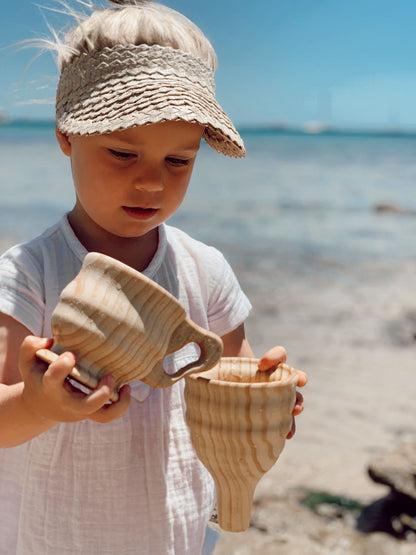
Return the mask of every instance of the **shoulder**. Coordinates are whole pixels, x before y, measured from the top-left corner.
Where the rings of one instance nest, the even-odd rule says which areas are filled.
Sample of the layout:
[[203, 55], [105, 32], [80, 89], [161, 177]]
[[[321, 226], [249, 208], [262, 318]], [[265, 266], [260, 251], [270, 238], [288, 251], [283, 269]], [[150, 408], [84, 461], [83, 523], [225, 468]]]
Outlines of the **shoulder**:
[[56, 243], [57, 236], [60, 234], [60, 228], [58, 223], [48, 229], [40, 235], [28, 242], [16, 245], [7, 250], [0, 258], [0, 268], [14, 268], [18, 270], [24, 271], [35, 276], [36, 274], [43, 273], [45, 252], [50, 252], [52, 243]]
[[82, 261], [71, 246], [71, 234], [66, 232], [64, 220], [68, 223], [65, 218], [31, 241], [13, 247], [6, 251], [0, 258], [0, 312], [9, 315], [29, 329], [36, 335], [49, 332], [44, 326], [46, 322], [45, 318], [54, 308], [60, 293], [63, 288], [73, 277], [79, 271]]
[[225, 259], [222, 253], [216, 248], [206, 244], [192, 237], [185, 232], [177, 228], [165, 225], [168, 245], [173, 252], [179, 254], [189, 260], [188, 263], [192, 260], [197, 264], [209, 267], [213, 265], [218, 267], [218, 264], [222, 265], [225, 263]]
[[53, 241], [51, 238], [56, 234], [58, 226], [55, 226], [47, 230], [39, 236], [26, 243], [19, 244], [12, 247], [0, 256], [0, 289], [2, 296], [2, 302], [7, 296], [11, 299], [25, 297], [28, 303], [33, 302], [40, 305], [44, 297], [45, 283], [45, 275], [48, 265], [47, 258], [55, 258], [52, 246]]
[[79, 266], [86, 253], [80, 252], [83, 248], [77, 241], [67, 221], [66, 216], [37, 237], [25, 243], [19, 244], [6, 251], [0, 258], [0, 272], [3, 273], [7, 267], [10, 271], [13, 267], [15, 272], [26, 274], [34, 279], [41, 279], [52, 270], [57, 273], [61, 273], [63, 268], [71, 266], [71, 260], [75, 261], [72, 265]]
[[20, 274], [27, 275], [28, 278], [36, 279], [36, 276], [43, 274], [43, 268], [42, 251], [34, 241], [27, 243], [15, 245], [5, 252], [0, 258], [0, 279], [4, 281], [5, 277], [5, 274], [16, 277]]
[[168, 255], [171, 263], [175, 269], [182, 285], [188, 292], [193, 303], [198, 302], [202, 303], [206, 312], [210, 329], [219, 335], [225, 335], [240, 325], [246, 318], [251, 308], [251, 304], [241, 289], [240, 285], [230, 265], [219, 250], [194, 239], [184, 232], [175, 228], [167, 226]]

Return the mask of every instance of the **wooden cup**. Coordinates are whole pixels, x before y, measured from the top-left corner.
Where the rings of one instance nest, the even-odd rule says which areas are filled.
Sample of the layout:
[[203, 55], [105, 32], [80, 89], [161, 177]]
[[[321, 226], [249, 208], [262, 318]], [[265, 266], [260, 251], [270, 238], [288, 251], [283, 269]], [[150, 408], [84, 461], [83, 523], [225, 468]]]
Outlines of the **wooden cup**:
[[[38, 357], [50, 363], [61, 353], [68, 350], [74, 353], [77, 359], [77, 366], [71, 373], [72, 378], [94, 390], [103, 375], [112, 374], [116, 381], [111, 400], [118, 400], [117, 390], [124, 384], [138, 379], [154, 387], [161, 388], [169, 386], [192, 372], [200, 372], [215, 366], [222, 353], [222, 342], [219, 337], [195, 324], [186, 314], [185, 310], [174, 296], [150, 279], [128, 266], [103, 254], [89, 253], [85, 258], [79, 274], [62, 291], [59, 302], [53, 313], [51, 324], [54, 341], [53, 351], [42, 349], [37, 352]], [[199, 359], [190, 363], [173, 374], [166, 373], [163, 366], [165, 356], [184, 347], [187, 343], [196, 343], [200, 349]]]

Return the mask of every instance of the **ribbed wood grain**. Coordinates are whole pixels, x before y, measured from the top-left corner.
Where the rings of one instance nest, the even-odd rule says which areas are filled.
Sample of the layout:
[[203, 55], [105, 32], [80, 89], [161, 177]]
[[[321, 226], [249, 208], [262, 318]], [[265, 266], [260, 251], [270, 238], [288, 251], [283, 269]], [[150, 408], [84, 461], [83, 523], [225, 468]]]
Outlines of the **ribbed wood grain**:
[[[51, 323], [54, 340], [54, 352], [58, 354], [68, 350], [76, 354], [77, 368], [72, 374], [74, 378], [94, 389], [103, 375], [111, 373], [116, 380], [116, 390], [123, 384], [139, 379], [155, 387], [167, 387], [190, 372], [201, 371], [212, 367], [220, 358], [222, 351], [222, 340], [214, 334], [199, 327], [188, 318], [184, 309], [173, 295], [142, 274], [116, 260], [99, 253], [89, 253], [85, 258], [81, 271], [62, 291], [59, 302], [53, 313]], [[162, 362], [166, 355], [181, 348], [192, 341], [200, 345], [201, 357], [172, 375], [165, 373]], [[45, 354], [40, 353], [45, 360]]]
[[258, 359], [222, 358], [216, 366], [206, 372], [186, 377], [185, 398], [187, 407], [186, 419], [196, 453], [213, 477], [217, 488], [219, 525], [225, 530], [236, 532], [245, 530], [249, 526], [252, 502], [255, 488], [261, 477], [274, 465], [285, 445], [285, 439], [291, 427], [293, 406], [295, 401], [297, 378], [296, 371], [283, 363], [275, 371], [265, 372], [258, 371]]

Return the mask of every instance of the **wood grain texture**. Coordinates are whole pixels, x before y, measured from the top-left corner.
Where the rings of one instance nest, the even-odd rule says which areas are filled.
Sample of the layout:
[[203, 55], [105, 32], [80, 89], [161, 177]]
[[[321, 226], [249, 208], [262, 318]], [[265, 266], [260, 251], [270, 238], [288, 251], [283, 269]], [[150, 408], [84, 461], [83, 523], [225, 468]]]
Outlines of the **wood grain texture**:
[[[85, 258], [80, 273], [62, 291], [59, 302], [53, 313], [51, 323], [53, 336], [55, 341], [53, 350], [58, 354], [68, 350], [76, 354], [77, 368], [73, 377], [93, 389], [103, 375], [111, 373], [116, 381], [116, 390], [123, 384], [139, 379], [155, 387], [168, 387], [190, 372], [202, 371], [215, 365], [222, 353], [222, 340], [214, 334], [199, 327], [187, 317], [185, 310], [173, 295], [142, 274], [116, 260], [99, 253], [89, 253]], [[191, 342], [198, 343], [201, 353], [200, 358], [172, 375], [164, 373], [163, 362], [166, 355], [181, 348]]]
[[215, 367], [202, 374], [194, 374], [185, 378], [186, 419], [196, 453], [213, 477], [217, 488], [219, 525], [225, 530], [236, 532], [246, 530], [249, 525], [253, 495], [258, 481], [275, 463], [284, 447], [286, 437], [291, 428], [293, 407], [295, 402], [297, 378], [296, 371], [283, 363], [274, 371], [258, 372], [258, 359], [222, 358]]

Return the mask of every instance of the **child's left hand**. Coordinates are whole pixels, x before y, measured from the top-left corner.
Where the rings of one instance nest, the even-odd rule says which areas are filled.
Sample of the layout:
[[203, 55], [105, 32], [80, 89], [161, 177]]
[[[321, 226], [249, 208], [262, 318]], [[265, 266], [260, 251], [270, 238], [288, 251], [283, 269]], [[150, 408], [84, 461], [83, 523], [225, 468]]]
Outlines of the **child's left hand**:
[[[275, 369], [280, 364], [286, 362], [286, 350], [282, 347], [276, 346], [265, 353], [259, 362], [259, 370], [264, 371]], [[301, 393], [297, 391], [296, 394], [296, 400], [292, 414], [295, 416], [299, 415], [303, 410], [303, 397]], [[296, 370], [298, 374], [298, 387], [303, 387], [307, 382], [307, 374], [301, 370]], [[295, 420], [293, 417], [292, 427], [286, 439], [292, 438], [295, 433], [296, 426], [295, 425]]]

